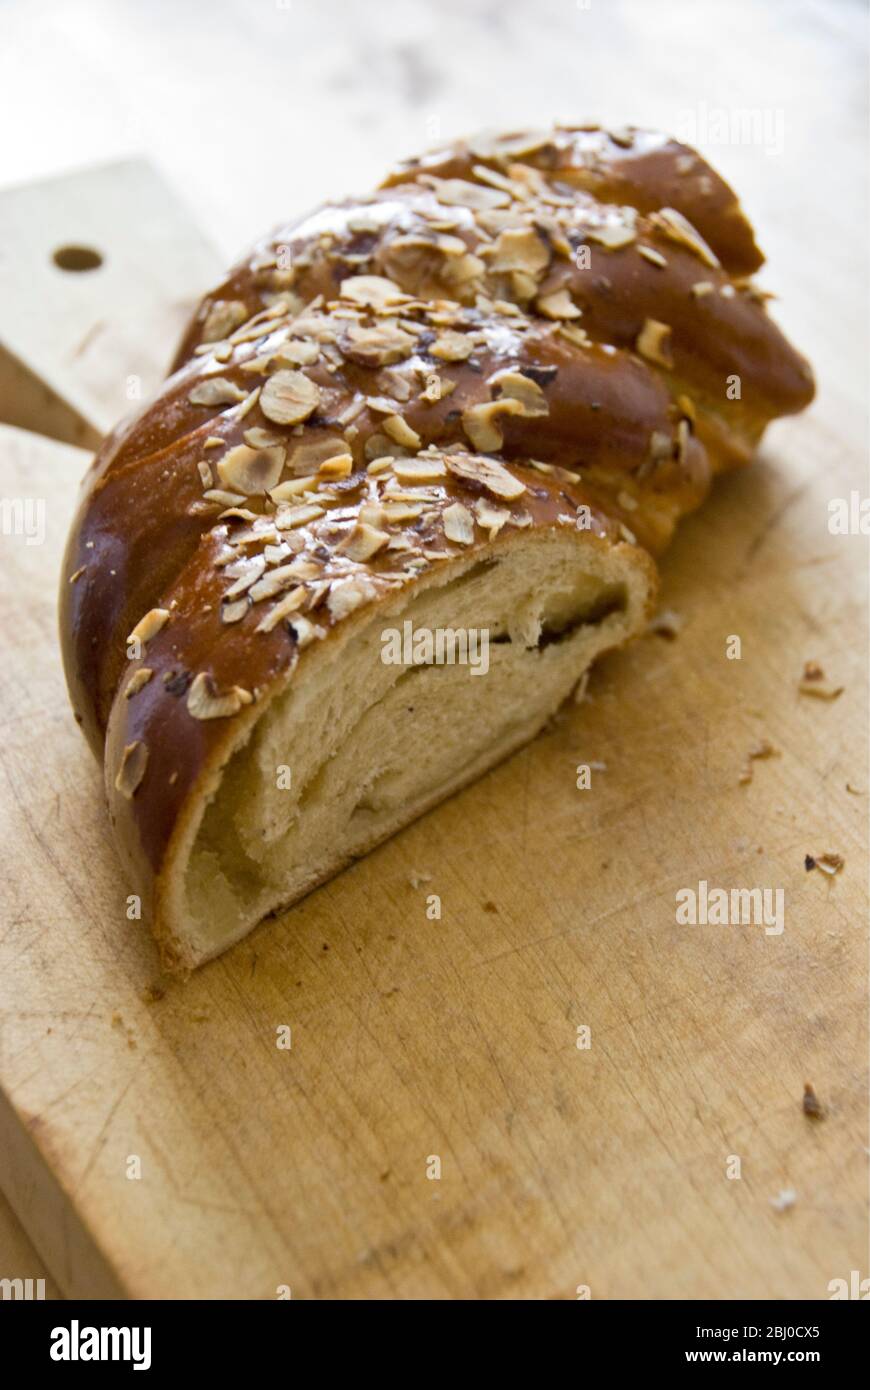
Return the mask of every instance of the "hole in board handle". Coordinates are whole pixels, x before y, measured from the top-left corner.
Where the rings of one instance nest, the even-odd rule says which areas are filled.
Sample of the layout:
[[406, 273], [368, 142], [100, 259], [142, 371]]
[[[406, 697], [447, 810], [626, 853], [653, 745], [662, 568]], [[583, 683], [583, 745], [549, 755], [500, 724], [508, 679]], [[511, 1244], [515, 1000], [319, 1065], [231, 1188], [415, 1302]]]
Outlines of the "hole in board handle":
[[92, 248], [76, 245], [65, 245], [56, 249], [51, 257], [53, 261], [61, 270], [69, 272], [82, 272], [97, 269], [103, 264], [103, 257], [101, 253]]

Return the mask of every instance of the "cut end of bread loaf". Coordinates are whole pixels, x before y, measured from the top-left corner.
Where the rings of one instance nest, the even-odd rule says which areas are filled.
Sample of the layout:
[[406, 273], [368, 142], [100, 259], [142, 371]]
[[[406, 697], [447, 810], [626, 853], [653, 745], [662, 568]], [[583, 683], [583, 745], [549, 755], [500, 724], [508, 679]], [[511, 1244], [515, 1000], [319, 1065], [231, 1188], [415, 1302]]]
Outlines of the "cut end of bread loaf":
[[290, 904], [529, 741], [565, 701], [595, 658], [643, 629], [655, 583], [653, 565], [635, 548], [563, 531], [513, 535], [509, 542], [452, 562], [424, 585], [358, 619], [342, 639], [308, 648], [297, 671], [238, 740], [223, 768], [215, 769], [199, 815], [185, 827], [158, 893], [158, 917], [165, 958], [173, 968], [193, 969], [246, 935], [264, 917]]

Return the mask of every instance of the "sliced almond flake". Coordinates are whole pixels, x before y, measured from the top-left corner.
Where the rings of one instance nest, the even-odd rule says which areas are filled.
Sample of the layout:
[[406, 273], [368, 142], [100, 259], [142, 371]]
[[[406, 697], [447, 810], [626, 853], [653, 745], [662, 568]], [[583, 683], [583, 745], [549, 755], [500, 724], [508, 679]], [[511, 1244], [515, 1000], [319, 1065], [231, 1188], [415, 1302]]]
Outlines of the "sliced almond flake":
[[315, 364], [320, 356], [321, 348], [319, 344], [303, 339], [291, 339], [282, 345], [275, 353], [271, 360], [273, 365], [279, 367], [296, 368]]
[[134, 672], [127, 684], [124, 691], [125, 698], [129, 699], [133, 696], [146, 685], [153, 675], [153, 670], [146, 667], [141, 667]]
[[243, 619], [250, 607], [247, 596], [244, 596], [238, 599], [228, 602], [222, 604], [220, 614], [222, 623], [227, 624], [232, 624]]
[[446, 475], [446, 469], [442, 458], [423, 454], [413, 458], [396, 460], [393, 469], [395, 475], [401, 482], [410, 483], [431, 481]]
[[340, 295], [342, 299], [377, 310], [381, 310], [404, 303], [409, 298], [396, 283], [382, 276], [356, 276], [344, 280], [340, 287]]
[[317, 385], [301, 372], [290, 370], [281, 370], [269, 378], [260, 395], [260, 408], [265, 416], [276, 423], [284, 425], [295, 425], [307, 419], [315, 410], [320, 403], [320, 391]]
[[275, 518], [275, 523], [278, 530], [291, 530], [310, 522], [325, 514], [324, 508], [316, 504], [307, 504], [299, 506], [280, 507]]
[[493, 507], [491, 503], [485, 498], [478, 498], [474, 504], [474, 511], [479, 525], [490, 532], [490, 540], [494, 537], [510, 518], [510, 512], [506, 509]]
[[[223, 596], [224, 601], [234, 599], [250, 590], [255, 583], [260, 579], [266, 568], [265, 559], [261, 556], [256, 556], [245, 562], [242, 572]], [[228, 567], [228, 572], [232, 575], [233, 567]]]
[[342, 426], [348, 426], [365, 408], [365, 398], [359, 395], [347, 405], [336, 418]]
[[572, 300], [570, 292], [566, 287], [549, 294], [538, 296], [536, 303], [537, 310], [546, 317], [555, 320], [568, 320], [581, 317], [582, 312]]
[[219, 692], [211, 675], [201, 671], [194, 679], [188, 691], [186, 703], [188, 711], [194, 718], [201, 720], [228, 717], [237, 714], [242, 707], [252, 702], [253, 697], [250, 692], [241, 687], [234, 686], [225, 692]]
[[383, 517], [386, 524], [399, 524], [413, 520], [419, 517], [423, 511], [423, 503], [407, 503], [400, 501], [396, 501], [383, 505]]
[[330, 479], [341, 479], [350, 476], [353, 470], [353, 458], [349, 452], [343, 452], [325, 460], [319, 465], [318, 473], [320, 477]]
[[148, 748], [142, 741], [137, 740], [124, 747], [121, 762], [114, 783], [116, 789], [128, 800], [132, 799], [145, 776], [148, 760]]
[[238, 300], [223, 300], [219, 299], [212, 302], [203, 326], [202, 337], [204, 343], [211, 343], [225, 338], [247, 320], [249, 312], [245, 304]]
[[197, 465], [200, 478], [204, 488], [209, 489], [213, 487], [214, 479], [211, 467], [205, 460], [200, 460]]
[[383, 396], [367, 396], [364, 401], [369, 409], [379, 413], [390, 415], [395, 414], [397, 403], [395, 401]]
[[360, 563], [367, 561], [388, 543], [390, 537], [388, 533], [364, 522], [360, 521], [354, 527], [338, 548], [339, 552], [350, 559]]
[[[267, 570], [264, 576], [250, 589], [249, 594], [252, 602], [257, 603], [265, 599], [275, 597], [295, 584], [299, 577], [296, 571], [296, 563], [292, 563]], [[297, 600], [297, 606], [301, 601], [302, 593]]]
[[668, 263], [665, 257], [658, 251], [651, 247], [641, 244], [637, 248], [639, 254], [645, 259], [655, 266], [662, 268], [666, 268]]
[[261, 387], [257, 385], [245, 398], [240, 405], [236, 417], [238, 421], [243, 420], [250, 412], [257, 402], [261, 392]]
[[[242, 503], [246, 500], [246, 495], [222, 489], [212, 488], [203, 493], [204, 500], [229, 508], [233, 508]], [[248, 513], [249, 516], [253, 516], [253, 513]]]
[[211, 449], [219, 447], [223, 448], [226, 444], [226, 440], [222, 436], [211, 435], [206, 438], [203, 444], [203, 449]]
[[345, 617], [365, 603], [375, 598], [377, 594], [375, 586], [363, 574], [348, 579], [336, 581], [331, 584], [327, 602], [327, 606], [334, 619], [338, 621]]
[[675, 242], [689, 249], [711, 268], [720, 268], [720, 263], [714, 252], [689, 220], [676, 209], [666, 207], [650, 214], [650, 222], [661, 232]]
[[623, 488], [617, 495], [616, 500], [619, 506], [628, 511], [633, 511], [637, 509], [639, 504], [636, 498], [630, 493]]
[[509, 396], [495, 401], [480, 403], [467, 408], [462, 415], [462, 424], [465, 434], [478, 452], [483, 453], [499, 451], [504, 441], [503, 433], [498, 422], [498, 417], [502, 415], [525, 415], [525, 410], [521, 402]]
[[341, 435], [322, 435], [318, 437], [306, 437], [291, 449], [287, 462], [288, 471], [295, 476], [305, 476], [317, 471], [322, 463], [343, 453], [347, 452], [344, 439]]
[[587, 239], [601, 245], [608, 250], [615, 250], [623, 248], [636, 240], [636, 230], [634, 226], [628, 223], [606, 223], [599, 225], [584, 225], [583, 230]]
[[284, 446], [284, 439], [273, 431], [267, 430], [261, 427], [256, 426], [244, 431], [243, 438], [246, 444], [253, 449], [266, 449]]
[[296, 647], [301, 650], [306, 647], [316, 639], [323, 639], [326, 634], [323, 628], [314, 624], [304, 616], [294, 617], [290, 621], [296, 640]]
[[499, 393], [498, 400], [510, 399], [518, 401], [523, 408], [523, 414], [530, 418], [545, 416], [549, 413], [549, 406], [543, 391], [538, 383], [515, 368], [505, 368], [488, 377], [487, 385]]
[[432, 175], [422, 175], [419, 181], [432, 189], [438, 202], [448, 206], [459, 206], [468, 208], [474, 211], [505, 207], [511, 202], [509, 196], [501, 190], [492, 189], [460, 179], [442, 179]]
[[623, 539], [629, 544], [636, 545], [637, 541], [636, 535], [623, 522], [619, 522], [618, 527], [619, 532]]
[[681, 412], [693, 423], [696, 421], [697, 414], [695, 405], [691, 398], [686, 394], [682, 394], [677, 397], [677, 405]]
[[217, 470], [221, 483], [229, 490], [241, 493], [245, 496], [267, 493], [277, 485], [283, 468], [285, 454], [284, 447], [252, 448], [244, 443], [228, 451], [217, 463]]
[[400, 415], [393, 415], [387, 417], [383, 422], [383, 430], [390, 438], [403, 447], [411, 449], [420, 449], [422, 442], [420, 437], [407, 423]]
[[714, 292], [715, 288], [714, 283], [707, 281], [696, 282], [692, 285], [691, 292], [695, 298], [700, 298]]
[[670, 349], [670, 342], [671, 330], [670, 326], [655, 319], [647, 318], [636, 341], [637, 351], [645, 358], [667, 368], [672, 368], [674, 364]]
[[504, 230], [491, 245], [481, 249], [491, 270], [497, 273], [516, 271], [524, 272], [534, 278], [540, 275], [548, 266], [550, 259], [550, 251], [540, 236], [530, 227]]
[[496, 170], [491, 169], [482, 164], [477, 164], [472, 167], [472, 172], [478, 180], [487, 184], [508, 194], [512, 200], [525, 201], [528, 196], [528, 191], [521, 183], [517, 182]]
[[352, 325], [345, 332], [342, 339], [342, 349], [349, 360], [364, 366], [386, 366], [407, 358], [415, 348], [415, 340], [413, 336], [397, 326], [386, 324], [378, 324], [371, 327]]
[[214, 406], [232, 404], [237, 404], [245, 399], [245, 393], [224, 377], [211, 377], [197, 384], [188, 395], [188, 400], [191, 405]]
[[395, 461], [394, 457], [388, 454], [372, 459], [367, 466], [367, 473], [373, 476], [378, 476], [389, 470]]
[[168, 609], [155, 607], [149, 610], [131, 631], [126, 640], [127, 644], [136, 641], [147, 644], [158, 634], [169, 619], [170, 613]]
[[575, 346], [586, 348], [590, 347], [592, 341], [586, 331], [575, 324], [571, 323], [561, 323], [557, 331], [559, 335]]
[[271, 489], [269, 495], [272, 501], [276, 503], [285, 502], [317, 488], [317, 478], [313, 474], [288, 480]]
[[286, 618], [298, 616], [298, 610], [305, 598], [306, 592], [303, 586], [299, 586], [287, 593], [278, 603], [273, 606], [257, 625], [255, 632], [271, 632], [277, 624]]
[[452, 542], [464, 545], [472, 544], [474, 540], [474, 519], [470, 510], [461, 503], [457, 502], [447, 507], [442, 514], [445, 537]]
[[477, 454], [458, 454], [447, 457], [446, 462], [450, 472], [466, 481], [472, 481], [483, 485], [495, 495], [509, 500], [518, 497], [526, 491], [525, 485], [511, 474], [499, 461]]
[[452, 330], [447, 330], [439, 335], [429, 349], [430, 354], [442, 360], [454, 362], [467, 360], [471, 355], [474, 349], [474, 345], [468, 335]]

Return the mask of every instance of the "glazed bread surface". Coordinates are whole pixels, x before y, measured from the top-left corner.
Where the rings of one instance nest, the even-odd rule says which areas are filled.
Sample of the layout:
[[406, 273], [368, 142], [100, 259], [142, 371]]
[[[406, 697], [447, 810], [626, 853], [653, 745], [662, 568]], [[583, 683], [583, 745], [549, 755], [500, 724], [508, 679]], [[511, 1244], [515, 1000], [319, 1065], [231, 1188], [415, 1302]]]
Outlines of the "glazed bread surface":
[[[87, 478], [61, 576], [61, 628], [68, 683], [76, 715], [105, 769], [109, 810], [122, 860], [147, 909], [167, 967], [186, 971], [208, 959], [534, 736], [597, 657], [645, 628], [655, 593], [655, 563], [680, 517], [701, 503], [715, 473], [747, 462], [769, 420], [804, 408], [814, 392], [809, 367], [778, 332], [751, 277], [763, 260], [732, 192], [695, 152], [655, 133], [587, 128], [476, 138], [400, 166], [372, 195], [328, 205], [262, 241], [198, 307], [163, 390], [104, 443]], [[411, 631], [488, 634], [487, 670], [431, 657], [385, 661], [385, 633]]]

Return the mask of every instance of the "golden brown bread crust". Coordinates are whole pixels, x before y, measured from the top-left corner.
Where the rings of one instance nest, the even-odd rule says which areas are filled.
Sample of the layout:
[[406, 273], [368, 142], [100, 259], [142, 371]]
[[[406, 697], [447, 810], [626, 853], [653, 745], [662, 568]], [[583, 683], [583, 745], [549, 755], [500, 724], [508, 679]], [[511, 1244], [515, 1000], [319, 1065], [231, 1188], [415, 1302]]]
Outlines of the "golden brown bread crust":
[[[199, 308], [179, 350], [174, 373], [153, 402], [109, 437], [94, 462], [70, 539], [62, 579], [61, 628], [68, 683], [76, 714], [98, 756], [105, 756], [110, 810], [125, 856], [141, 882], [159, 873], [198, 780], [230, 738], [229, 725], [256, 718], [257, 704], [294, 666], [310, 630], [278, 619], [269, 631], [255, 630], [272, 605], [299, 589], [298, 610], [323, 635], [352, 612], [392, 593], [465, 545], [445, 534], [444, 510], [458, 504], [472, 513], [473, 545], [482, 551], [517, 528], [584, 525], [603, 541], [663, 549], [679, 517], [702, 502], [714, 473], [746, 461], [770, 419], [802, 409], [814, 394], [810, 369], [777, 330], [748, 277], [763, 261], [733, 193], [694, 151], [653, 133], [559, 128], [546, 134], [463, 143], [402, 166], [371, 196], [328, 206], [260, 243]], [[237, 489], [254, 468], [271, 488], [300, 474], [317, 477], [300, 501]], [[167, 615], [141, 655], [130, 661], [126, 637], [152, 609]], [[196, 718], [202, 692], [226, 697], [232, 716]], [[293, 454], [315, 442], [333, 459], [324, 472]], [[295, 559], [303, 566], [270, 596], [267, 576]], [[243, 593], [265, 545], [294, 549], [271, 557]], [[407, 460], [422, 455], [423, 479], [409, 482]], [[189, 399], [217, 379], [212, 405]], [[324, 509], [309, 520], [288, 509], [311, 503]], [[372, 460], [398, 457], [400, 476]]]

